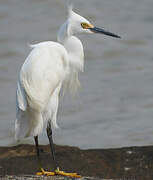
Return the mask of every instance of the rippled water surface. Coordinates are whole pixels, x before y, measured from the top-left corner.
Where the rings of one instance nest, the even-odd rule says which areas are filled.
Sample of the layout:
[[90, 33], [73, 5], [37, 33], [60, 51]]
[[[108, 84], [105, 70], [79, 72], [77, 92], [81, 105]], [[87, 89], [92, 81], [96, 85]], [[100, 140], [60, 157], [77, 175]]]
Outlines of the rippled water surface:
[[[153, 0], [129, 0], [125, 1], [119, 0], [114, 1], [112, 0], [91, 0], [85, 1], [77, 0], [75, 4], [75, 10], [82, 15], [89, 19], [93, 23], [100, 27], [103, 27], [122, 36], [122, 40], [117, 40], [110, 37], [106, 37], [98, 35], [83, 35], [79, 36], [83, 42], [85, 51], [85, 72], [80, 75], [80, 78], [82, 86], [75, 98], [68, 96], [61, 99], [60, 112], [58, 118], [59, 130], [54, 130], [54, 143], [78, 146], [82, 148], [108, 148], [138, 145], [148, 145], [153, 144], [153, 10]], [[32, 44], [48, 40], [56, 40], [56, 34], [59, 27], [65, 20], [66, 16], [66, 7], [63, 0], [1, 0], [0, 5], [0, 146], [11, 145], [15, 143], [13, 138], [14, 134], [15, 108], [15, 95], [17, 75], [22, 64], [30, 51], [28, 44]], [[41, 143], [47, 143], [47, 138], [45, 132], [41, 137]], [[32, 142], [32, 139], [27, 139], [22, 142]]]

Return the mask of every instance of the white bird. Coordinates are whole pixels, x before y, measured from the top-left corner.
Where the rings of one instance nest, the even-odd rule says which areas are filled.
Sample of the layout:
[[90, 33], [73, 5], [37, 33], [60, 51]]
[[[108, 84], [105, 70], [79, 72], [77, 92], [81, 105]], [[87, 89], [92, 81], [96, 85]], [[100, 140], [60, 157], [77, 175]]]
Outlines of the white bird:
[[77, 177], [77, 174], [73, 173], [69, 174], [59, 170], [55, 157], [55, 152], [52, 137], [51, 122], [54, 127], [58, 127], [56, 121], [57, 114], [59, 102], [59, 94], [62, 88], [64, 88], [66, 92], [68, 87], [71, 91], [75, 91], [79, 87], [78, 73], [83, 71], [84, 65], [84, 54], [82, 42], [74, 35], [82, 33], [92, 34], [95, 33], [99, 33], [119, 38], [121, 37], [119, 36], [94, 26], [86, 19], [73, 11], [72, 8], [69, 8], [68, 13], [68, 18], [59, 30], [57, 40], [58, 38], [58, 42], [49, 41], [40, 43], [32, 46], [32, 50], [22, 66], [19, 74], [19, 78], [17, 84], [16, 103], [17, 109], [15, 127], [15, 139], [21, 139], [26, 137], [33, 136], [35, 140], [37, 152], [38, 159], [40, 159], [40, 155], [38, 141], [38, 136], [42, 131], [44, 126], [46, 126], [52, 154], [55, 165], [55, 171], [50, 173], [43, 170], [42, 165], [41, 168], [42, 172], [37, 174], [42, 174], [53, 175], [57, 174], [66, 175], [74, 177]]

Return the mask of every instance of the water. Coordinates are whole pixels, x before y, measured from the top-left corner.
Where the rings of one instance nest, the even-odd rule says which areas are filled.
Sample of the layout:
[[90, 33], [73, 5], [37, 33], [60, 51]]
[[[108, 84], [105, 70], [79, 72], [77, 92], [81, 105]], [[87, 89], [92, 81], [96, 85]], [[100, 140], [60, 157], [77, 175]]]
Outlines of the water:
[[[58, 118], [59, 130], [54, 130], [54, 139], [55, 143], [59, 144], [77, 146], [81, 148], [110, 148], [126, 146], [147, 145], [153, 144], [153, 49], [153, 15], [152, 11], [153, 7], [153, 0], [130, 0], [126, 1], [118, 0], [115, 1], [111, 0], [92, 0], [84, 1], [78, 0], [75, 4], [75, 8], [77, 12], [86, 17], [93, 23], [100, 27], [104, 27], [109, 30], [122, 36], [122, 40], [118, 40], [108, 37], [97, 35], [83, 35], [79, 36], [83, 42], [85, 51], [85, 72], [80, 75], [80, 78], [82, 86], [76, 98], [71, 98], [67, 95], [62, 101]], [[28, 44], [32, 44], [48, 40], [56, 40], [56, 33], [59, 27], [64, 21], [66, 17], [66, 9], [62, 0], [1, 0], [0, 5], [0, 101], [0, 146], [16, 144], [13, 138], [14, 134], [15, 108], [15, 94], [17, 74], [26, 57], [30, 51]], [[47, 143], [47, 138], [45, 132], [41, 137], [41, 143]], [[27, 139], [21, 142], [31, 143], [33, 139]]]

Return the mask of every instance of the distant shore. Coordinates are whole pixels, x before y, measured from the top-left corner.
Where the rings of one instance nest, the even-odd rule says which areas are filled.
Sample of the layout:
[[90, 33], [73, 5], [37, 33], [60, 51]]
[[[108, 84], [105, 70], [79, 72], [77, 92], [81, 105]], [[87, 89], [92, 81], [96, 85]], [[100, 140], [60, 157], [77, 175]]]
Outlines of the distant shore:
[[[83, 176], [87, 176], [103, 178], [107, 179], [112, 178], [124, 179], [133, 180], [153, 180], [153, 146], [137, 147], [133, 147], [113, 149], [99, 149], [81, 150], [77, 147], [61, 146], [56, 146], [57, 160], [59, 164], [61, 169], [68, 172], [77, 172]], [[24, 175], [35, 174], [39, 169], [37, 158], [35, 152], [35, 146], [31, 145], [19, 145], [12, 147], [0, 147], [0, 179], [7, 175], [19, 175], [23, 174]], [[42, 160], [44, 167], [44, 169], [49, 170], [53, 170], [53, 163], [51, 155], [49, 145], [45, 146], [41, 146], [42, 151], [41, 154]]]

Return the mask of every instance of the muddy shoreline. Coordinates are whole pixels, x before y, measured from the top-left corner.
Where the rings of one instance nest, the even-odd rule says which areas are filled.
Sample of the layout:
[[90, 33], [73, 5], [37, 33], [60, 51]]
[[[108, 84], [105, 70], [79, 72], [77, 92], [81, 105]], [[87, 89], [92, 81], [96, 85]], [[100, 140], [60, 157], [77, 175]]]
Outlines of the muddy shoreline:
[[[59, 164], [61, 169], [68, 172], [76, 172], [84, 176], [103, 178], [107, 179], [112, 178], [116, 179], [141, 180], [153, 180], [153, 146], [137, 147], [133, 147], [113, 149], [98, 149], [80, 150], [78, 147], [60, 146], [55, 145], [55, 149], [56, 147], [57, 160]], [[12, 147], [0, 147], [0, 176], [1, 178], [7, 175], [28, 175], [30, 174], [34, 175], [38, 170], [39, 172], [39, 167], [35, 151], [35, 146], [31, 145], [20, 145]], [[44, 169], [53, 171], [54, 167], [49, 147], [50, 146], [46, 145], [41, 147], [41, 156], [43, 164]]]

